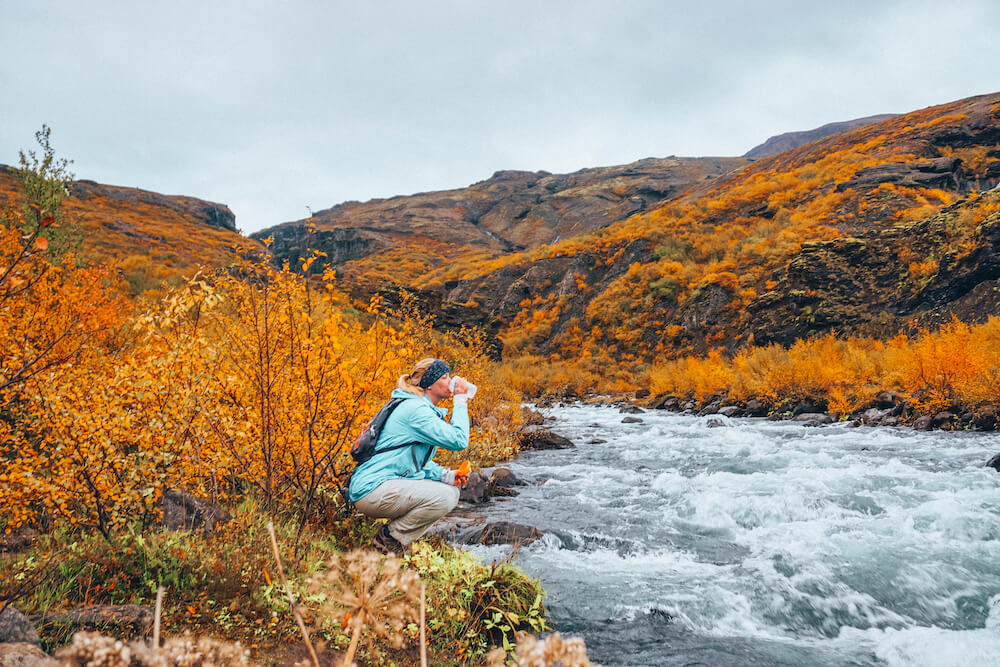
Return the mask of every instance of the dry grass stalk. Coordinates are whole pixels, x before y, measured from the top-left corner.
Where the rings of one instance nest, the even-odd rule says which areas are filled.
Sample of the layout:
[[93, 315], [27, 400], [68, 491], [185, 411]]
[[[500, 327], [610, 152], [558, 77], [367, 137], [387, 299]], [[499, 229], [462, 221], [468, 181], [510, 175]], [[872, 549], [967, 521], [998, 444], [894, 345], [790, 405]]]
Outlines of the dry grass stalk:
[[318, 615], [338, 622], [342, 628], [352, 627], [351, 643], [344, 658], [344, 665], [350, 665], [361, 640], [370, 641], [378, 637], [388, 640], [392, 648], [402, 648], [406, 640], [405, 630], [408, 624], [417, 622], [420, 591], [419, 578], [413, 571], [402, 568], [402, 561], [394, 556], [384, 557], [373, 551], [356, 550], [344, 555], [336, 555], [328, 562], [329, 570], [312, 577], [309, 582], [310, 591], [325, 598], [316, 608]]
[[273, 523], [269, 522], [267, 526], [274, 555], [276, 559], [278, 574], [284, 586], [290, 605], [292, 611], [309, 652], [311, 658], [315, 667], [319, 667], [319, 661], [310, 639], [301, 614], [295, 601], [294, 596], [283, 571], [283, 566], [278, 547]]
[[152, 646], [157, 649], [160, 644], [160, 633], [163, 597], [164, 593], [164, 586], [158, 586], [155, 607], [154, 621], [153, 638]]

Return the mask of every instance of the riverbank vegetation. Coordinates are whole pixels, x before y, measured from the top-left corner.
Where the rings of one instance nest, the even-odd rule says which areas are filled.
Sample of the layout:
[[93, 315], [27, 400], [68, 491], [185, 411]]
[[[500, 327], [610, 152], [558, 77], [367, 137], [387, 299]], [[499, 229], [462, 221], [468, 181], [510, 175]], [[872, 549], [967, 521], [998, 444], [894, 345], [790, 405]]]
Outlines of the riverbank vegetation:
[[[276, 574], [263, 525], [276, 523], [291, 585], [306, 609], [323, 606], [305, 582], [325, 571], [331, 555], [370, 545], [376, 525], [351, 512], [344, 495], [352, 464], [347, 451], [361, 427], [383, 404], [399, 376], [424, 355], [440, 357], [481, 386], [470, 408], [474, 424], [468, 457], [478, 466], [512, 456], [522, 421], [519, 393], [496, 382], [493, 366], [474, 333], [441, 334], [426, 319], [405, 310], [390, 313], [375, 299], [361, 310], [339, 291], [332, 270], [312, 280], [250, 248], [225, 269], [198, 274], [160, 298], [135, 301], [121, 273], [106, 266], [83, 265], [61, 239], [61, 206], [70, 177], [56, 160], [42, 134], [43, 158], [21, 163], [26, 186], [22, 206], [3, 209], [0, 227], [0, 508], [0, 606], [13, 604], [40, 620], [48, 648], [69, 641], [65, 611], [81, 607], [151, 604], [160, 585], [165, 587], [164, 632], [191, 630], [238, 640], [268, 661], [299, 633]], [[429, 644], [444, 662], [483, 655], [494, 644], [513, 646], [515, 631], [546, 629], [540, 585], [509, 564], [483, 565], [470, 554], [436, 541], [419, 544], [403, 563], [427, 586]], [[213, 502], [232, 518], [219, 527], [174, 531], [162, 527], [165, 495], [178, 492]], [[343, 648], [352, 626], [337, 626], [315, 611], [309, 632], [332, 647]], [[378, 641], [367, 649], [368, 661], [409, 663]], [[407, 623], [405, 639], [412, 644], [414, 629]]]

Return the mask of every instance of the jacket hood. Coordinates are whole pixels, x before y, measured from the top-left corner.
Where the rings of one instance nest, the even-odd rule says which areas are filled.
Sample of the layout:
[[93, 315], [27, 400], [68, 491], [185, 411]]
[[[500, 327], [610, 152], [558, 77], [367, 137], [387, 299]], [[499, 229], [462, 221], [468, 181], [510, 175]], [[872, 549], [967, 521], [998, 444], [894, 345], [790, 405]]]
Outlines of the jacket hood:
[[412, 399], [420, 399], [426, 397], [417, 395], [402, 389], [396, 389], [393, 390], [391, 394], [391, 398]]

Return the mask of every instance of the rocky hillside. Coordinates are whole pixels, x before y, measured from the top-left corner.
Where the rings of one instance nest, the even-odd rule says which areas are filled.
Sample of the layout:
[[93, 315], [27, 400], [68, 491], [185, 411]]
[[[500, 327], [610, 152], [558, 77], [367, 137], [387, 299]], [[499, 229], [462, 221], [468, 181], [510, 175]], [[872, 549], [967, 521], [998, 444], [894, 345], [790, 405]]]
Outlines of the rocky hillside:
[[460, 256], [492, 257], [536, 247], [595, 230], [653, 208], [688, 191], [692, 187], [749, 164], [744, 158], [671, 158], [651, 158], [620, 166], [585, 169], [569, 174], [552, 174], [547, 172], [501, 171], [466, 188], [359, 202], [347, 202], [315, 213], [311, 219], [285, 223], [252, 235], [258, 241], [271, 236], [276, 257], [296, 262], [307, 246], [327, 252], [329, 262], [337, 264], [370, 258], [354, 267], [369, 273], [414, 277]]
[[[182, 276], [192, 274], [203, 266], [221, 266], [233, 262], [235, 246], [251, 244], [236, 229], [234, 215], [227, 206], [190, 197], [165, 195], [139, 189], [100, 184], [86, 179], [73, 182], [70, 195], [63, 203], [66, 226], [64, 233], [70, 246], [77, 246], [76, 253], [84, 262], [109, 262], [119, 267], [136, 293], [160, 289], [163, 285], [176, 284]], [[14, 169], [0, 164], [0, 205], [19, 206], [21, 188]]]
[[910, 113], [822, 139], [714, 180], [664, 206], [589, 234], [499, 260], [459, 263], [421, 277], [426, 289], [441, 292], [443, 302], [479, 308], [501, 322], [508, 354], [534, 352], [566, 357], [606, 350], [623, 357], [650, 357], [771, 341], [785, 343], [827, 331], [888, 335], [957, 315], [976, 321], [996, 313], [1000, 259], [996, 232], [1000, 193], [984, 193], [1000, 184], [1000, 94], [991, 94]]
[[770, 156], [794, 149], [833, 134], [892, 118], [895, 114], [880, 114], [852, 120], [830, 123], [811, 130], [790, 132], [774, 136], [744, 154], [748, 158], [761, 158]]

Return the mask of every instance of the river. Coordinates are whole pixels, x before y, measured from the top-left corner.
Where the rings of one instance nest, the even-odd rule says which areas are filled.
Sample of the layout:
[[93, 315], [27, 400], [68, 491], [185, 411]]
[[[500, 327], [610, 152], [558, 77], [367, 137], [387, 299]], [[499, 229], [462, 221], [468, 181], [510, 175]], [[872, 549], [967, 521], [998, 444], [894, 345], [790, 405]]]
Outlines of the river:
[[1000, 474], [983, 463], [1000, 450], [1000, 434], [917, 432], [907, 428], [805, 427], [797, 423], [645, 412], [641, 423], [623, 424], [617, 408], [573, 405], [548, 410], [551, 429], [578, 444], [573, 450], [526, 452], [508, 467], [529, 483], [516, 498], [493, 502], [482, 511], [488, 518], [535, 525], [548, 534], [512, 555], [507, 547], [475, 547], [486, 560], [510, 557], [544, 584], [555, 629], [585, 638], [591, 660], [604, 665], [956, 665], [1000, 665]]

